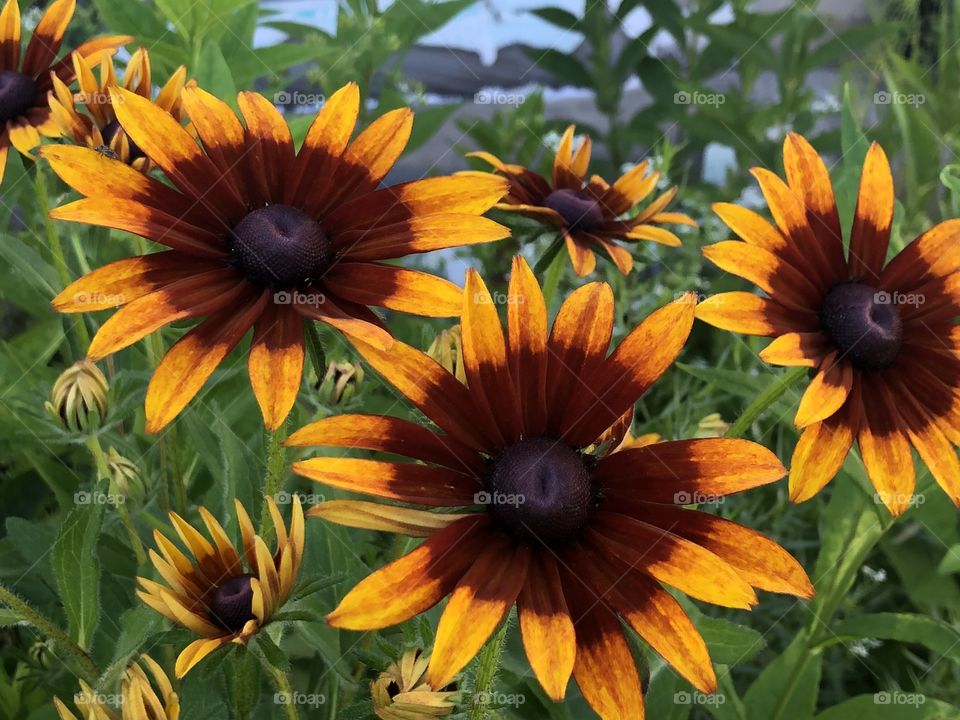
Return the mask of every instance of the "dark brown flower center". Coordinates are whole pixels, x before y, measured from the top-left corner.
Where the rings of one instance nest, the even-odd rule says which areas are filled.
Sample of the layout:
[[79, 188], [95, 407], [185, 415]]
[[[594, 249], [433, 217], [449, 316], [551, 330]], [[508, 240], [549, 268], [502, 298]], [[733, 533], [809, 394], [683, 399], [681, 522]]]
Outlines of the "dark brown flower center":
[[33, 79], [25, 74], [15, 71], [5, 70], [0, 72], [0, 123], [5, 123], [10, 120], [23, 115], [35, 104], [37, 97], [37, 88]]
[[557, 212], [567, 223], [571, 229], [577, 229], [589, 232], [598, 228], [603, 224], [604, 220], [603, 212], [597, 200], [585, 192], [568, 189], [560, 189], [554, 191], [544, 199], [543, 205]]
[[587, 462], [580, 453], [557, 440], [545, 438], [525, 439], [507, 448], [491, 461], [485, 484], [487, 489], [480, 497], [497, 524], [505, 531], [516, 538], [538, 544], [556, 545], [570, 540], [585, 525], [597, 499]]
[[[115, 119], [109, 123], [102, 129], [101, 134], [105, 145], [109, 147], [118, 133], [122, 129], [120, 123]], [[126, 137], [128, 143], [130, 155], [129, 159], [130, 163], [139, 158], [145, 157], [145, 153], [133, 142], [128, 133]]]
[[209, 613], [211, 621], [228, 632], [239, 632], [249, 620], [254, 619], [252, 608], [253, 594], [251, 584], [251, 575], [246, 574], [229, 579], [217, 588], [210, 602]]
[[279, 204], [253, 210], [232, 229], [232, 255], [235, 263], [250, 281], [276, 288], [304, 287], [312, 280], [320, 276], [330, 263], [332, 254], [329, 240], [315, 220], [298, 208]]
[[902, 348], [903, 328], [901, 316], [890, 295], [858, 282], [847, 282], [835, 286], [827, 293], [820, 311], [820, 319], [823, 332], [839, 351], [842, 357], [850, 360], [857, 369], [869, 371], [881, 370], [893, 364]]

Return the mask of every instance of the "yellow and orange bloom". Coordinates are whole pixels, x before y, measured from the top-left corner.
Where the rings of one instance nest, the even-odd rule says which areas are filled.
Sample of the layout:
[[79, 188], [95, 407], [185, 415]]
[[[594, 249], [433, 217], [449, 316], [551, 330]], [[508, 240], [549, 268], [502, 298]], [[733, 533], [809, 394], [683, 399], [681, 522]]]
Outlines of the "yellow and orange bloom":
[[[76, 98], [64, 82], [53, 76], [53, 92], [49, 97], [50, 109], [62, 135], [76, 143], [103, 152], [109, 152], [122, 161], [145, 173], [153, 170], [153, 164], [129, 138], [121, 126], [114, 111], [110, 88], [119, 87], [111, 56], [102, 56], [97, 80], [90, 63], [79, 54], [73, 53], [73, 65], [80, 89]], [[125, 68], [122, 87], [149, 100], [153, 92], [150, 61], [147, 49], [141, 47], [132, 55]], [[153, 103], [179, 121], [181, 117], [181, 94], [186, 78], [186, 67], [180, 66], [160, 90]]]
[[175, 344], [159, 364], [147, 390], [147, 432], [158, 432], [186, 406], [228, 353], [254, 328], [248, 364], [251, 383], [268, 429], [276, 429], [290, 412], [302, 381], [305, 321], [319, 321], [372, 345], [387, 349], [394, 339], [370, 305], [428, 316], [453, 316], [459, 312], [461, 292], [459, 287], [437, 276], [381, 262], [436, 249], [500, 240], [510, 232], [482, 216], [506, 191], [506, 181], [488, 173], [467, 173], [379, 187], [406, 145], [414, 114], [406, 107], [384, 114], [350, 142], [359, 108], [358, 86], [349, 84], [331, 96], [316, 117], [298, 153], [281, 113], [259, 93], [241, 92], [238, 102], [245, 126], [227, 105], [199, 88], [187, 87], [182, 92], [183, 105], [202, 146], [169, 114], [144, 97], [121, 88], [111, 88], [116, 116], [131, 140], [171, 180], [172, 188], [96, 151], [79, 147], [48, 147], [42, 152], [62, 179], [86, 197], [52, 211], [51, 217], [129, 231], [171, 248], [165, 252], [124, 259], [98, 269], [69, 286], [53, 302], [61, 312], [84, 312], [124, 306], [102, 325], [87, 354], [98, 359], [130, 345], [167, 324], [187, 318], [206, 318]]
[[179, 655], [175, 667], [177, 678], [182, 677], [208, 654], [229, 643], [244, 644], [264, 626], [285, 602], [295, 583], [304, 552], [304, 515], [298, 498], [293, 496], [291, 521], [288, 529], [273, 499], [267, 498], [268, 508], [277, 538], [276, 550], [271, 553], [262, 537], [258, 536], [243, 505], [235, 499], [236, 512], [243, 547], [238, 551], [219, 522], [203, 507], [198, 511], [213, 543], [174, 512], [169, 514], [173, 527], [193, 557], [192, 561], [158, 530], [153, 533], [159, 552], [150, 549], [150, 558], [157, 572], [167, 585], [140, 576], [137, 594], [143, 602], [175, 623], [202, 637], [187, 646]]
[[680, 239], [661, 224], [681, 224], [696, 227], [696, 223], [685, 214], [665, 211], [678, 190], [674, 187], [665, 192], [636, 214], [630, 214], [656, 187], [660, 172], [649, 173], [649, 160], [638, 164], [611, 185], [595, 174], [587, 180], [592, 141], [586, 136], [577, 150], [573, 150], [574, 128], [571, 124], [563, 135], [554, 160], [551, 180], [518, 164], [506, 164], [488, 152], [474, 152], [467, 155], [484, 160], [509, 180], [509, 195], [495, 207], [501, 210], [519, 213], [556, 227], [562, 235], [575, 272], [582, 277], [592, 273], [596, 264], [595, 251], [603, 250], [625, 276], [633, 269], [632, 253], [617, 241], [632, 242], [646, 240], [670, 246], [680, 246]]
[[429, 657], [421, 653], [420, 649], [412, 648], [404, 652], [400, 659], [392, 664], [374, 681], [369, 684], [374, 713], [382, 720], [426, 720], [450, 715], [457, 705], [453, 699], [456, 695], [456, 691], [446, 691], [432, 687], [425, 677], [429, 662]]
[[[403, 622], [450, 597], [439, 623], [425, 681], [440, 689], [467, 665], [516, 602], [525, 651], [536, 676], [551, 699], [562, 700], [571, 673], [591, 706], [604, 718], [643, 718], [643, 701], [639, 677], [620, 620], [628, 624], [700, 691], [713, 692], [717, 683], [705, 643], [682, 608], [661, 582], [700, 600], [734, 608], [749, 608], [758, 603], [754, 588], [809, 597], [814, 591], [801, 566], [779, 545], [751, 530], [716, 516], [678, 506], [775, 482], [787, 472], [771, 452], [751, 442], [731, 438], [659, 442], [615, 451], [626, 434], [636, 400], [669, 368], [685, 343], [695, 317], [692, 295], [670, 304], [650, 315], [608, 354], [615, 317], [611, 286], [594, 281], [568, 297], [550, 330], [543, 294], [526, 262], [516, 258], [508, 291], [507, 330], [504, 334], [492, 296], [474, 270], [468, 273], [462, 312], [462, 354], [467, 386], [422, 352], [397, 341], [389, 353], [362, 341], [356, 345], [365, 360], [437, 426], [438, 430], [389, 416], [337, 415], [306, 426], [288, 438], [287, 445], [357, 448], [406, 456], [417, 462], [395, 462], [347, 457], [317, 457], [294, 463], [294, 472], [330, 486], [391, 501], [334, 500], [312, 507], [308, 514], [348, 526], [428, 538], [413, 551], [369, 576], [349, 592], [327, 619], [334, 627], [369, 631]], [[429, 508], [459, 509], [452, 513], [431, 512]]]
[[707, 247], [703, 253], [720, 268], [755, 283], [767, 297], [744, 292], [719, 293], [697, 306], [697, 317], [724, 330], [775, 338], [759, 356], [770, 364], [813, 368], [814, 376], [801, 399], [795, 422], [803, 431], [793, 455], [789, 484], [792, 501], [800, 502], [813, 497], [836, 475], [854, 442], [858, 444], [868, 476], [891, 514], [899, 515], [909, 507], [915, 484], [911, 444], [953, 502], [960, 505], [960, 467], [954, 446], [960, 442], [960, 337], [954, 321], [960, 313], [960, 220], [948, 220], [923, 233], [887, 263], [895, 200], [891, 169], [882, 148], [874, 142], [866, 156], [847, 254], [845, 250], [832, 185], [823, 161], [803, 137], [791, 133], [784, 144], [785, 182], [767, 169], [753, 169], [777, 227], [753, 212], [733, 204], [716, 204], [713, 209], [744, 241], [723, 242]]
[[[0, 13], [0, 182], [3, 177], [9, 148], [12, 144], [22, 155], [32, 158], [32, 151], [41, 144], [41, 136], [55, 138], [60, 136], [60, 130], [53, 118], [48, 102], [48, 96], [53, 87], [54, 78], [68, 86], [75, 78], [71, 58], [57, 59], [66, 30], [73, 16], [76, 4], [75, 0], [56, 0], [48, 8], [37, 25], [22, 57], [21, 52], [21, 18], [18, 0], [8, 0]], [[90, 40], [80, 45], [74, 52], [92, 62], [99, 62], [100, 58], [112, 56], [120, 46], [134, 40], [129, 36], [112, 35]]]
[[[134, 663], [126, 669], [118, 698], [119, 710], [104, 701], [108, 698], [96, 692], [84, 681], [80, 680], [81, 691], [74, 697], [74, 704], [80, 715], [79, 720], [179, 720], [180, 710], [179, 698], [163, 668], [147, 655], [142, 655], [139, 663]], [[54, 703], [61, 720], [74, 720], [78, 719], [59, 698], [54, 697]], [[149, 677], [141, 664], [150, 672]]]

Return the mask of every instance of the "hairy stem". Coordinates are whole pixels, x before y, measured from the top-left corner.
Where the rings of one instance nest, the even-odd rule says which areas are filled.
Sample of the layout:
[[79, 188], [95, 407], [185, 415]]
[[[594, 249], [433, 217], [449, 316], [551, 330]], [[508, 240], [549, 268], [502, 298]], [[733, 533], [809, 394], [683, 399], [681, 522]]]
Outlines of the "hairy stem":
[[498, 671], [509, 625], [509, 620], [505, 620], [501, 627], [488, 641], [480, 653], [478, 667], [472, 694], [469, 698], [468, 715], [468, 720], [483, 720], [489, 715], [489, 702]]
[[730, 427], [724, 437], [733, 438], [738, 438], [743, 436], [757, 418], [761, 415], [793, 386], [807, 375], [808, 367], [798, 367], [789, 369], [785, 374], [776, 378], [773, 383], [757, 396]]

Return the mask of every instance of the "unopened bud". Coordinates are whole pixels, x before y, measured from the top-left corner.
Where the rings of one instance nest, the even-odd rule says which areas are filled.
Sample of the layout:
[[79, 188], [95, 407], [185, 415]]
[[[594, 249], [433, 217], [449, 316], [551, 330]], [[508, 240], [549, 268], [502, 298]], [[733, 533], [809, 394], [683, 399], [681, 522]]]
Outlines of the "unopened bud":
[[106, 415], [107, 407], [108, 384], [104, 375], [92, 361], [85, 359], [79, 361], [63, 372], [54, 384], [49, 401], [45, 405], [47, 411], [67, 429], [73, 432], [85, 432], [98, 428]]

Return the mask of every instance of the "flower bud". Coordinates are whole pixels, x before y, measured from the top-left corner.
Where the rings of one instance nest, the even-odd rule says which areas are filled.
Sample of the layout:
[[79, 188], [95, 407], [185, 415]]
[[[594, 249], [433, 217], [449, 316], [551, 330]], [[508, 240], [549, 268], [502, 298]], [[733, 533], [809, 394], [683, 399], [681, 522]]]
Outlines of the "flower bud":
[[119, 493], [134, 500], [142, 500], [145, 492], [145, 487], [138, 466], [130, 460], [120, 455], [114, 447], [109, 447], [106, 454], [107, 466], [112, 485], [116, 487]]
[[462, 383], [466, 384], [466, 378], [463, 363], [463, 357], [460, 325], [456, 325], [451, 328], [440, 332], [428, 348], [426, 354], [436, 361], [447, 370], [456, 376]]
[[422, 654], [419, 649], [412, 648], [405, 651], [400, 660], [391, 664], [370, 686], [374, 712], [382, 720], [424, 720], [450, 715], [455, 708], [455, 702], [451, 699], [456, 693], [452, 691], [438, 691], [428, 684], [425, 677], [430, 658]]
[[723, 437], [731, 425], [723, 421], [720, 413], [711, 413], [700, 420], [694, 435], [695, 438], [716, 438]]
[[348, 403], [357, 393], [364, 377], [364, 372], [360, 363], [339, 362], [331, 361], [328, 366], [327, 372], [318, 388], [321, 402], [327, 405], [340, 405]]
[[97, 429], [106, 415], [107, 407], [108, 384], [104, 375], [92, 361], [85, 359], [79, 361], [63, 372], [54, 384], [49, 401], [44, 405], [48, 412], [68, 430], [75, 432], [84, 432]]

